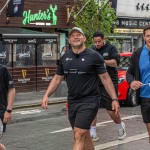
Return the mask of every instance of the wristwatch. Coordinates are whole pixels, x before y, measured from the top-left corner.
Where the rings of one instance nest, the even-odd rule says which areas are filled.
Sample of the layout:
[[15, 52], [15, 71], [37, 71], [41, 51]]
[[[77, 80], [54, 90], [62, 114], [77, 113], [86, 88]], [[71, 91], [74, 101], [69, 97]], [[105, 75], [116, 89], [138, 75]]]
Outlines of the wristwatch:
[[111, 100], [113, 101], [117, 101], [118, 102], [120, 101], [116, 98], [115, 98], [113, 99]]
[[10, 109], [5, 110], [9, 113], [11, 113], [13, 111]]

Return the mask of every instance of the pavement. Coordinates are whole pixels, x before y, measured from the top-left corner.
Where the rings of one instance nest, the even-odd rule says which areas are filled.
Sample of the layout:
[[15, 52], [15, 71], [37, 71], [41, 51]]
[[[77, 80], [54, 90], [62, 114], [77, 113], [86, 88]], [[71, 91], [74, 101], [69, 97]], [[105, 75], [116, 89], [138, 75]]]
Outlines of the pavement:
[[[45, 92], [46, 91], [42, 91], [38, 92], [30, 92], [20, 93], [16, 93], [16, 98], [14, 102], [13, 109], [18, 109], [23, 108], [40, 106], [41, 101], [43, 96]], [[61, 103], [65, 103], [67, 99], [67, 97], [57, 97], [53, 95], [49, 98], [49, 105], [52, 104]]]
[[[42, 91], [38, 92], [34, 92], [18, 93], [16, 94], [16, 98], [15, 100], [13, 109], [16, 109], [17, 111], [14, 111], [13, 114], [14, 115], [12, 120], [10, 124], [17, 123], [21, 122], [34, 121], [38, 120], [41, 115], [43, 119], [50, 118], [54, 118], [55, 116], [59, 116], [64, 115], [64, 112], [62, 111], [57, 111], [65, 105], [60, 103], [65, 103], [67, 98], [65, 97], [57, 97], [54, 95], [52, 95], [49, 99], [49, 105], [54, 104], [59, 104], [57, 105], [50, 106], [50, 109], [46, 110], [48, 111], [45, 111], [41, 109], [30, 110], [24, 111], [22, 110], [18, 112], [19, 111], [17, 109], [33, 107], [40, 106], [41, 100], [45, 92], [46, 91]], [[136, 126], [132, 127], [132, 124], [135, 124], [136, 122], [133, 123], [134, 119], [133, 119], [129, 122], [128, 123], [128, 129], [127, 127], [128, 134], [127, 138], [123, 142], [118, 144], [118, 140], [109, 142], [106, 143], [101, 140], [99, 144], [96, 144], [97, 146], [96, 150], [104, 149], [107, 150], [133, 150], [149, 150], [148, 135], [147, 137], [146, 128], [144, 131], [143, 127], [140, 126]], [[130, 108], [126, 108], [122, 109], [122, 115], [125, 114], [125, 115], [134, 113], [135, 114], [139, 114], [136, 112], [139, 112], [139, 105], [138, 107]], [[103, 139], [108, 138], [110, 133], [108, 131], [108, 136], [105, 131], [105, 133]], [[134, 121], [138, 121], [138, 125], [139, 124], [140, 125], [140, 118]], [[106, 117], [104, 116], [106, 115], [100, 115], [102, 120], [102, 116]], [[134, 130], [134, 134], [132, 136], [131, 132], [132, 134]], [[144, 138], [142, 138], [142, 136], [144, 133]], [[104, 128], [105, 126], [104, 127], [102, 126], [101, 128]], [[132, 131], [130, 130], [135, 129]], [[101, 131], [102, 133], [101, 129], [99, 132]], [[137, 139], [137, 140], [135, 139], [136, 137]], [[103, 112], [102, 110], [101, 113]], [[22, 114], [24, 115], [19, 115]], [[143, 133], [142, 135], [140, 134]], [[139, 138], [137, 137], [140, 136]], [[129, 126], [130, 124], [130, 128]]]

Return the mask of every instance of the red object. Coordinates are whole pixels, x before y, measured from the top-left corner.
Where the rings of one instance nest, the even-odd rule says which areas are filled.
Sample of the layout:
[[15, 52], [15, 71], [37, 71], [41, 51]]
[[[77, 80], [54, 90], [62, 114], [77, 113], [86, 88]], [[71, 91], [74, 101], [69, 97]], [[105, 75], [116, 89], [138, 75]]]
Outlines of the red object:
[[68, 108], [68, 99], [66, 102], [66, 106], [64, 107]]
[[126, 73], [129, 66], [132, 53], [130, 52], [126, 52], [128, 53], [120, 53], [120, 63], [118, 67], [118, 98], [121, 103], [122, 100], [122, 102], [126, 101], [129, 89], [129, 85], [126, 80]]

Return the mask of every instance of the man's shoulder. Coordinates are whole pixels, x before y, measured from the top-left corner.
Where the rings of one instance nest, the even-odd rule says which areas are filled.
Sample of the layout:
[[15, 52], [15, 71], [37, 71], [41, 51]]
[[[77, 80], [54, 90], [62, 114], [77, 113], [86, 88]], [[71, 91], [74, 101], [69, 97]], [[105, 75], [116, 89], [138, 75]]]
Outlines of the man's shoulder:
[[107, 49], [109, 46], [109, 49], [117, 49], [116, 46], [115, 46], [112, 44], [108, 42], [106, 43]]
[[143, 47], [144, 46], [140, 47], [136, 50], [134, 51], [133, 52], [132, 57], [134, 57], [141, 54]]
[[62, 57], [62, 58], [67, 56], [72, 55], [71, 50], [67, 50]]
[[99, 53], [93, 49], [91, 48], [86, 48], [86, 52], [88, 52], [90, 54], [95, 55], [99, 55]]
[[91, 45], [91, 49], [96, 50], [96, 46], [97, 45], [93, 44]]

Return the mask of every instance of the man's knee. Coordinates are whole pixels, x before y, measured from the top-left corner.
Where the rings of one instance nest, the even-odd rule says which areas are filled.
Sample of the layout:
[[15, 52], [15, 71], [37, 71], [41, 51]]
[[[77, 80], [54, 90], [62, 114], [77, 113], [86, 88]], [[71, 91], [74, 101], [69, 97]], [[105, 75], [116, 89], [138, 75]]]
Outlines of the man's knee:
[[148, 134], [149, 132], [149, 137], [150, 135], [150, 123], [146, 123]]
[[85, 139], [88, 133], [88, 130], [78, 128], [74, 128], [74, 139], [75, 141], [79, 141]]

